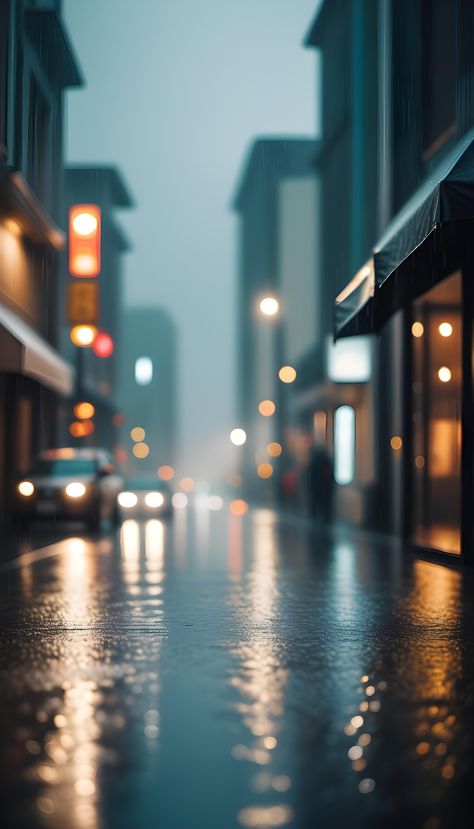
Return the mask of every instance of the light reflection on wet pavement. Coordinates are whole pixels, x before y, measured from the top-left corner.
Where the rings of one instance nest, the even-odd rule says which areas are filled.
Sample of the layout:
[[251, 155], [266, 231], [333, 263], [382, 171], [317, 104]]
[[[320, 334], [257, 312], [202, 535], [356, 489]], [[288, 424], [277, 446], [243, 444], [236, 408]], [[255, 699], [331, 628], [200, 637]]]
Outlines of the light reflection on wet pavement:
[[3, 826], [60, 829], [149, 829], [231, 829], [239, 827], [418, 827], [426, 829], [469, 826], [474, 685], [473, 634], [473, 575], [403, 555], [396, 549], [339, 533], [330, 541], [302, 524], [279, 523], [273, 513], [257, 509], [244, 518], [190, 509], [179, 511], [171, 523], [125, 521], [117, 538], [69, 538], [1, 568], [0, 790]]

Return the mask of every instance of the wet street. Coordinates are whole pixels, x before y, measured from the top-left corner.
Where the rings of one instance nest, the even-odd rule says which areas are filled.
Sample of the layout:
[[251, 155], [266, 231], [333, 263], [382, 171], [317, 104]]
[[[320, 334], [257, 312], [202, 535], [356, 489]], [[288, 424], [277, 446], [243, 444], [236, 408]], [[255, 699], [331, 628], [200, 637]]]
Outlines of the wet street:
[[471, 826], [472, 728], [474, 720], [473, 579], [470, 572], [414, 558], [384, 542], [376, 543], [341, 530], [326, 538], [303, 522], [284, 522], [268, 511], [254, 510], [244, 517], [190, 508], [178, 511], [170, 522], [126, 520], [119, 532], [94, 539], [78, 535], [22, 553], [1, 568], [0, 792], [4, 827], [70, 829], [233, 829], [237, 827], [419, 827], [425, 829]]

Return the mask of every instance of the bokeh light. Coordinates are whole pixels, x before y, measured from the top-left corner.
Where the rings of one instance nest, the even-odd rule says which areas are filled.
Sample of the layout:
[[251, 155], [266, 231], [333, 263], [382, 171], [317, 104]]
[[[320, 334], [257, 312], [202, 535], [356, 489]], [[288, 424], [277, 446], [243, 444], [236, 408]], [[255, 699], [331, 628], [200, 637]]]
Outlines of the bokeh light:
[[258, 410], [261, 415], [265, 417], [270, 417], [275, 413], [276, 409], [275, 403], [271, 400], [266, 399], [261, 401], [258, 406]]
[[71, 328], [70, 334], [70, 338], [73, 344], [79, 347], [87, 347], [92, 345], [97, 334], [97, 330], [94, 326], [88, 325], [76, 325]]
[[94, 352], [98, 357], [103, 358], [108, 358], [113, 354], [114, 350], [114, 343], [112, 337], [108, 333], [104, 332], [100, 332], [94, 340], [92, 347]]
[[245, 430], [241, 428], [236, 428], [231, 431], [230, 435], [230, 439], [233, 444], [237, 446], [241, 446], [245, 444], [247, 437]]
[[92, 403], [83, 401], [76, 404], [73, 411], [75, 417], [79, 420], [85, 420], [89, 419], [93, 417], [95, 413], [95, 408]]
[[238, 516], [242, 516], [246, 514], [249, 510], [249, 506], [248, 506], [247, 502], [241, 499], [234, 499], [230, 505], [230, 510], [232, 514]]
[[221, 496], [215, 495], [210, 495], [208, 501], [209, 510], [216, 511], [220, 510], [223, 506], [223, 500]]
[[446, 383], [450, 381], [452, 377], [452, 373], [450, 369], [448, 367], [444, 366], [438, 370], [438, 376], [441, 382]]
[[141, 459], [145, 459], [149, 454], [150, 450], [148, 445], [144, 442], [137, 442], [133, 447], [133, 453], [136, 458]]
[[187, 496], [183, 493], [173, 493], [172, 500], [172, 504], [174, 508], [179, 509], [185, 508], [187, 506], [188, 500]]
[[417, 338], [423, 336], [424, 331], [424, 327], [422, 323], [418, 321], [416, 321], [412, 324], [411, 331], [413, 336]]
[[448, 322], [442, 322], [439, 326], [438, 330], [441, 336], [446, 338], [451, 336], [453, 332], [453, 326]]
[[79, 438], [90, 436], [95, 431], [95, 426], [93, 422], [89, 421], [76, 421], [70, 424], [69, 429], [70, 434], [74, 437]]
[[261, 313], [265, 316], [271, 317], [276, 315], [279, 310], [279, 302], [275, 297], [267, 296], [260, 301], [259, 306]]
[[171, 480], [174, 476], [174, 468], [169, 465], [161, 465], [158, 470], [158, 475], [162, 480], [167, 481]]
[[390, 441], [390, 445], [393, 450], [397, 451], [401, 449], [403, 444], [402, 438], [397, 435], [395, 435], [391, 437]]
[[145, 438], [145, 434], [146, 436], [145, 430], [141, 427], [135, 427], [131, 429], [130, 435], [131, 439], [136, 442], [142, 442]]
[[271, 443], [267, 444], [266, 450], [268, 454], [272, 457], [279, 457], [282, 453], [282, 447], [280, 443], [276, 442], [269, 442]]
[[273, 474], [273, 466], [269, 463], [260, 463], [257, 468], [257, 473], [260, 478], [265, 479], [270, 478]]
[[180, 484], [181, 488], [186, 492], [189, 492], [193, 490], [195, 486], [195, 482], [193, 478], [189, 477], [185, 477], [181, 479]]
[[291, 366], [287, 365], [280, 368], [279, 373], [279, 378], [283, 383], [288, 384], [293, 383], [297, 376], [296, 370]]

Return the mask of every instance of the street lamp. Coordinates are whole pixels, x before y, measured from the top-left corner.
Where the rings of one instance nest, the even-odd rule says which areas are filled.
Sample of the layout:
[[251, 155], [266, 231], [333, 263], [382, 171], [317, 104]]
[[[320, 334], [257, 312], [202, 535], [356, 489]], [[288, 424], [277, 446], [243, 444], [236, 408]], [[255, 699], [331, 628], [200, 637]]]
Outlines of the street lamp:
[[70, 337], [73, 344], [79, 347], [87, 347], [92, 345], [97, 334], [97, 329], [91, 325], [75, 325], [70, 332]]
[[230, 433], [230, 439], [232, 443], [236, 446], [241, 446], [245, 444], [247, 437], [245, 430], [241, 428], [234, 428]]
[[278, 313], [280, 308], [278, 299], [273, 296], [265, 296], [260, 300], [259, 305], [260, 312], [267, 317], [275, 317]]

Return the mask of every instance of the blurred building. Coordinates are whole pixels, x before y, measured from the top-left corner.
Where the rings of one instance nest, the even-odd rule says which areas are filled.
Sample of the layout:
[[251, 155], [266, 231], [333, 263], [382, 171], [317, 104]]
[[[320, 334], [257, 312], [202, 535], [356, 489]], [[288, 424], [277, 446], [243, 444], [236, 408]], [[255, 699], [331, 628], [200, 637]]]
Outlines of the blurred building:
[[[63, 221], [67, 227], [70, 207], [76, 205], [95, 205], [100, 208], [101, 224], [101, 273], [96, 279], [98, 287], [98, 331], [111, 337], [113, 352], [108, 356], [98, 356], [93, 347], [81, 348], [73, 345], [70, 339], [71, 325], [67, 322], [68, 287], [73, 282], [92, 282], [83, 278], [79, 280], [69, 276], [67, 254], [63, 258], [63, 270], [59, 300], [59, 310], [61, 326], [61, 351], [76, 368], [76, 385], [72, 396], [60, 409], [60, 443], [67, 444], [101, 446], [113, 451], [117, 448], [121, 424], [120, 399], [120, 364], [123, 345], [122, 311], [123, 299], [123, 257], [130, 247], [125, 235], [116, 218], [117, 209], [132, 208], [133, 203], [129, 192], [121, 174], [116, 168], [109, 166], [70, 166], [65, 171]], [[93, 433], [79, 437], [74, 437], [75, 424], [74, 409], [77, 402], [89, 402], [94, 406]]]
[[63, 105], [65, 89], [81, 84], [79, 69], [63, 26], [58, 2], [36, 3], [25, 0], [0, 0], [0, 429], [0, 503], [8, 515], [12, 483], [17, 472], [25, 469], [36, 451], [55, 444], [58, 400], [72, 392], [74, 377], [73, 370], [60, 354], [57, 345], [57, 300], [59, 269], [59, 252], [66, 244], [62, 228], [63, 140]]
[[177, 399], [178, 377], [177, 338], [175, 323], [167, 312], [161, 308], [130, 307], [124, 310], [123, 322], [122, 377], [122, 407], [125, 417], [125, 426], [123, 430], [123, 444], [127, 457], [126, 468], [129, 475], [154, 474], [160, 466], [174, 466], [178, 433], [178, 410]]
[[[315, 396], [309, 408], [327, 415], [326, 440], [332, 445], [336, 481], [338, 467], [343, 472], [339, 490], [358, 491], [366, 504], [359, 517], [365, 525], [378, 515], [380, 527], [401, 537], [409, 545], [470, 558], [473, 554], [473, 417], [472, 338], [473, 294], [471, 224], [474, 213], [474, 136], [473, 55], [474, 5], [468, 0], [418, 0], [406, 3], [325, 0], [308, 35], [308, 45], [321, 49], [323, 61], [323, 140], [319, 163], [324, 207], [322, 241], [324, 278], [338, 296], [335, 307], [336, 353], [345, 354], [342, 369], [362, 372], [370, 352], [372, 393], [349, 380], [339, 398], [339, 426], [337, 411]], [[368, 351], [360, 345], [372, 335], [373, 344]], [[318, 395], [316, 382], [310, 392]], [[362, 497], [372, 488], [371, 498]]]
[[[285, 425], [287, 421], [288, 386], [279, 379], [279, 370], [298, 361], [312, 343], [317, 324], [318, 302], [315, 279], [317, 247], [318, 184], [312, 164], [317, 146], [314, 141], [301, 138], [263, 138], [255, 141], [244, 164], [233, 206], [239, 217], [238, 382], [239, 425], [247, 431], [247, 444], [237, 451], [246, 494], [261, 500], [270, 500], [279, 494], [280, 481], [286, 458], [281, 449], [285, 441]], [[275, 315], [266, 315], [259, 306], [264, 298], [278, 299], [279, 309]]]

